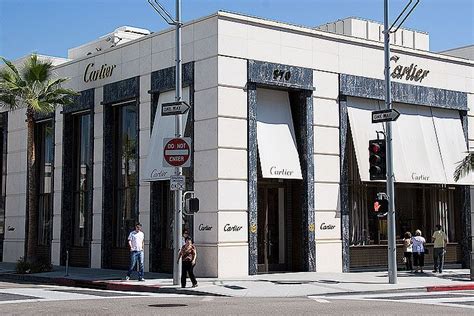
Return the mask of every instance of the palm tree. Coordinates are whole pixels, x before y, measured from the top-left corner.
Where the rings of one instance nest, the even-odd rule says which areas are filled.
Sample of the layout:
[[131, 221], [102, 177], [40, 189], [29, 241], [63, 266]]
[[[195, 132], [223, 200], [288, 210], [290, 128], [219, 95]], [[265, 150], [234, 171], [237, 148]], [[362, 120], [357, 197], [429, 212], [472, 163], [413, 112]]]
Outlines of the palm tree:
[[35, 113], [49, 113], [53, 112], [57, 106], [64, 106], [72, 103], [72, 97], [77, 94], [73, 90], [60, 87], [68, 78], [53, 78], [52, 70], [53, 66], [51, 61], [40, 60], [36, 54], [31, 54], [27, 59], [21, 69], [17, 69], [13, 63], [2, 57], [0, 58], [5, 65], [0, 71], [0, 102], [10, 110], [14, 110], [26, 106], [27, 137], [27, 146], [28, 200], [27, 206], [28, 212], [28, 226], [26, 260], [31, 263], [35, 263], [37, 259], [36, 255], [38, 231], [37, 190], [37, 180], [35, 161], [36, 146], [35, 141]]
[[457, 182], [460, 178], [465, 176], [474, 171], [474, 152], [468, 152], [467, 156], [462, 160], [460, 161], [458, 166], [456, 168], [454, 174], [454, 180]]

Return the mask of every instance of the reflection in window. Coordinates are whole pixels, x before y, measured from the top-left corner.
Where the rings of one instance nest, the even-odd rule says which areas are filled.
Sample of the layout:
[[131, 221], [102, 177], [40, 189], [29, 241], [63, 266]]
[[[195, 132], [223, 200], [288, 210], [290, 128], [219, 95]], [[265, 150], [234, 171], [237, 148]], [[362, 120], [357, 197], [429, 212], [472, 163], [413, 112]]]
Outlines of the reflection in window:
[[114, 123], [116, 121], [114, 137], [114, 185], [115, 203], [114, 207], [115, 211], [114, 218], [114, 246], [119, 247], [125, 247], [127, 243], [127, 239], [129, 232], [134, 228], [134, 223], [138, 220], [137, 197], [138, 172], [137, 167], [137, 112], [135, 103], [115, 107], [115, 118]]
[[53, 142], [54, 130], [52, 121], [48, 121], [37, 124], [37, 158], [39, 182], [38, 194], [38, 245], [49, 245], [51, 239], [52, 223], [52, 203], [53, 181], [54, 146]]
[[91, 133], [91, 114], [82, 114], [74, 117], [73, 125], [74, 131], [74, 143], [73, 147], [75, 152], [74, 155], [74, 206], [73, 229], [74, 238], [73, 240], [74, 246], [84, 246], [86, 233], [85, 228], [87, 224], [89, 212], [89, 197], [90, 199], [89, 188], [92, 173], [90, 157]]

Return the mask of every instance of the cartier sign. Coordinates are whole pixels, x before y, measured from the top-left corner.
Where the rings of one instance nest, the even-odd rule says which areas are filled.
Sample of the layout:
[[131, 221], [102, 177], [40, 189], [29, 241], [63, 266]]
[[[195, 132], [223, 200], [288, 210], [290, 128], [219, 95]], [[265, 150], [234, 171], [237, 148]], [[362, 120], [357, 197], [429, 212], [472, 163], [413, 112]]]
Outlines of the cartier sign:
[[[413, 81], [420, 82], [427, 76], [430, 71], [423, 69], [417, 67], [419, 66], [413, 63], [409, 66], [397, 65], [391, 74], [391, 77], [395, 79], [401, 79], [403, 78], [408, 81]], [[390, 59], [392, 60], [396, 63], [398, 62], [399, 58], [398, 56], [394, 56]]]
[[89, 63], [86, 67], [84, 73], [83, 79], [85, 83], [92, 82], [107, 78], [112, 76], [113, 72], [113, 71], [116, 67], [116, 65], [110, 65], [104, 64], [99, 67], [96, 67], [94, 63]]
[[225, 224], [224, 229], [225, 232], [235, 232], [240, 231], [243, 227], [239, 225], [237, 225]]

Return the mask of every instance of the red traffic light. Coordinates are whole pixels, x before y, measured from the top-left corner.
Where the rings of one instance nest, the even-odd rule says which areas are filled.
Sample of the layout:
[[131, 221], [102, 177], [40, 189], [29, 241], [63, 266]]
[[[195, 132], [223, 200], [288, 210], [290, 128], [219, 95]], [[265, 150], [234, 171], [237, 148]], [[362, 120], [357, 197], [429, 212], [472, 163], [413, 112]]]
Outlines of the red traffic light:
[[369, 151], [372, 153], [380, 153], [381, 150], [381, 146], [379, 144], [375, 143], [370, 143], [369, 146]]
[[386, 168], [385, 147], [386, 149], [385, 139], [375, 139], [369, 141], [369, 147], [368, 145], [369, 153], [369, 164], [370, 164], [369, 168], [370, 180], [386, 180]]

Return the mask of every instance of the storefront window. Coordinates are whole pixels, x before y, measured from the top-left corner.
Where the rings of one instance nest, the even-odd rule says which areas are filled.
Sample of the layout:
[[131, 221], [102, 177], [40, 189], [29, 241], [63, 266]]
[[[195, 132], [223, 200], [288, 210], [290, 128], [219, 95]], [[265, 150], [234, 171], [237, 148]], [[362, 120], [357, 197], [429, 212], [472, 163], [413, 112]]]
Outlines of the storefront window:
[[51, 121], [37, 123], [36, 136], [37, 134], [37, 152], [38, 174], [39, 178], [38, 199], [38, 245], [49, 245], [51, 239], [52, 223], [52, 204], [53, 182], [54, 145], [53, 140], [54, 135], [53, 122]]
[[[459, 242], [461, 232], [460, 225], [461, 199], [456, 197], [460, 195], [461, 187], [436, 184], [415, 184], [395, 183], [395, 196], [396, 236], [397, 242], [401, 243], [404, 233], [409, 232], [414, 235], [415, 230], [420, 229], [427, 242], [431, 243], [431, 237], [436, 225], [441, 224], [448, 237], [448, 242]], [[351, 224], [350, 235], [350, 243], [355, 246], [376, 245], [386, 245], [388, 240], [387, 229], [387, 213], [375, 213], [373, 205], [378, 192], [386, 192], [385, 182], [361, 182], [352, 143], [348, 147], [349, 159], [349, 175], [350, 179], [349, 190]]]
[[128, 234], [134, 228], [134, 223], [138, 220], [137, 195], [138, 185], [137, 150], [138, 146], [137, 129], [137, 111], [135, 103], [131, 103], [123, 106], [118, 106], [114, 109], [116, 126], [114, 137], [114, 187], [115, 203], [114, 208], [115, 212], [114, 217], [114, 245], [117, 247], [126, 247]]
[[90, 151], [91, 141], [90, 137], [91, 129], [91, 114], [83, 114], [74, 116], [74, 145], [73, 147], [75, 151], [74, 158], [74, 211], [73, 226], [74, 236], [73, 240], [74, 246], [84, 246], [85, 238], [85, 228], [88, 220], [89, 208], [89, 188], [92, 172], [90, 162]]

